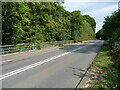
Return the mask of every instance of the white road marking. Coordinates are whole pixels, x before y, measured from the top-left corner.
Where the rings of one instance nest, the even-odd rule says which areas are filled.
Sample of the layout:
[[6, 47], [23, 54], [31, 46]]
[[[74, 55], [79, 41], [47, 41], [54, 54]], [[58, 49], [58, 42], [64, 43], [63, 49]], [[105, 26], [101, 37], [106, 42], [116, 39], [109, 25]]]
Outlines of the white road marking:
[[[7, 73], [0, 76], [0, 80], [7, 78], [8, 77], [15, 75], [14, 75], [27, 70], [43, 64], [48, 62], [54, 60], [60, 57], [67, 55], [68, 54], [78, 50], [86, 46], [81, 47], [68, 52], [65, 52], [65, 53], [56, 56], [53, 56], [54, 57], [49, 58], [27, 66], [25, 66], [25, 67], [15, 70], [8, 73]], [[87, 45], [86, 45], [87, 46]]]

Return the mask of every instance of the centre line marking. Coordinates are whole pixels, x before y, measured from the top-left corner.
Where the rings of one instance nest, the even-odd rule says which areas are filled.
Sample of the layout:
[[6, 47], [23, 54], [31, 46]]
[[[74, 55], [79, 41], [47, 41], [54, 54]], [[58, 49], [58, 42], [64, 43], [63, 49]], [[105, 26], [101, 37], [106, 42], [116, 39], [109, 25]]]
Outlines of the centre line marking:
[[64, 56], [68, 54], [78, 50], [82, 48], [87, 46], [86, 44], [85, 46], [78, 48], [68, 52], [66, 52], [62, 54], [58, 55], [52, 57], [38, 62], [24, 67], [10, 72], [2, 75], [0, 75], [0, 80], [1, 80], [14, 75], [27, 70], [35, 67], [43, 64], [56, 59], [60, 57]]

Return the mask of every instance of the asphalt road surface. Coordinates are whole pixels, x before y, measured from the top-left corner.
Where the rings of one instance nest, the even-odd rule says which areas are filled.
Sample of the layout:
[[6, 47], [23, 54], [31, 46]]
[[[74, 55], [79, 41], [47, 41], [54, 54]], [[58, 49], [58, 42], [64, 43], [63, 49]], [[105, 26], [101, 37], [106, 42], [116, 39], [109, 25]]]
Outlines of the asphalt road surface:
[[99, 49], [104, 42], [105, 41], [100, 40], [96, 40], [94, 41], [90, 41], [85, 43], [79, 44], [66, 45], [62, 47], [58, 47], [41, 50], [37, 50], [35, 51], [29, 52], [13, 55], [3, 56], [2, 59], [3, 62], [2, 67], [2, 75], [0, 75], [0, 81], [2, 81], [2, 88], [75, 88], [78, 84], [81, 79], [84, 75], [87, 69], [96, 56]]

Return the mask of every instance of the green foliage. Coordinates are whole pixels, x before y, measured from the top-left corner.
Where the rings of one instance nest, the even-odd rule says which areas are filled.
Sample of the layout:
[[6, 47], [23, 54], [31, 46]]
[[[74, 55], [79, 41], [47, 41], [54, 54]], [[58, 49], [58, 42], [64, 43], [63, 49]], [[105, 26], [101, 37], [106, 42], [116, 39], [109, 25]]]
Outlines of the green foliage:
[[[94, 30], [95, 26], [95, 22], [93, 18], [89, 16], [82, 16], [80, 13], [80, 11], [74, 11], [70, 13], [70, 12], [65, 10], [63, 6], [61, 5], [63, 2], [63, 0], [58, 0], [58, 2], [2, 2], [2, 27], [3, 43], [1, 44], [7, 45], [5, 44], [10, 44], [29, 43], [33, 43], [46, 42], [57, 41], [70, 40], [74, 40], [77, 42], [85, 40], [89, 40], [94, 39], [94, 32], [91, 30]], [[89, 33], [89, 37], [88, 35]]]
[[[120, 74], [119, 71], [120, 73], [119, 67], [120, 69], [120, 10], [119, 10], [115, 12], [110, 16], [107, 16], [105, 19], [105, 21], [102, 29], [96, 34], [96, 38], [102, 37], [102, 39], [104, 39], [108, 40], [108, 42], [110, 49], [111, 49], [109, 54], [112, 56], [112, 59], [114, 63], [113, 67], [114, 66], [117, 70], [115, 74], [114, 71], [114, 70], [110, 72], [109, 72], [106, 74], [107, 80], [108, 78], [110, 82], [109, 85], [120, 88], [119, 84], [117, 87], [116, 84], [117, 83], [119, 83], [120, 83], [120, 78], [117, 76]], [[115, 82], [113, 79], [110, 79], [110, 77], [117, 78], [118, 81], [115, 81], [117, 82], [115, 83], [112, 82]]]
[[111, 48], [111, 55], [113, 56], [114, 60], [114, 61], [119, 68], [120, 64], [119, 61], [120, 63], [120, 40], [119, 42], [120, 38], [120, 10], [115, 12], [110, 16], [107, 16], [105, 19], [105, 24], [103, 25], [103, 29], [102, 29], [96, 34], [98, 38], [101, 37], [104, 39], [108, 39], [109, 40], [109, 44]]
[[116, 42], [112, 44], [111, 56], [112, 55], [113, 56], [115, 64], [116, 64], [116, 66], [118, 69], [119, 71], [120, 65], [120, 41], [116, 41]]
[[107, 16], [105, 19], [105, 21], [102, 29], [96, 34], [97, 38], [102, 37], [104, 38], [102, 39], [110, 39], [111, 38], [117, 41], [118, 40], [120, 39], [120, 11], [118, 11], [114, 12], [111, 16]]
[[89, 23], [85, 21], [84, 21], [82, 25], [81, 26], [81, 37], [79, 39], [82, 41], [90, 40], [94, 40], [95, 39], [95, 35], [93, 30]]
[[71, 23], [71, 28], [72, 32], [71, 30], [72, 34], [71, 32], [72, 39], [73, 39], [77, 42], [81, 39], [79, 39], [81, 35], [81, 30], [80, 30], [82, 23], [82, 15], [80, 15], [80, 11], [74, 11], [70, 14], [72, 15], [71, 20], [72, 25]]
[[37, 50], [38, 49], [41, 49], [41, 44], [40, 43], [36, 45]]
[[92, 68], [93, 68], [97, 71], [102, 73], [98, 73], [97, 77], [100, 77], [97, 79], [97, 83], [96, 81], [95, 85], [92, 86], [95, 88], [105, 88], [109, 90], [109, 89], [112, 90], [110, 89], [115, 89], [119, 88], [119, 81], [118, 83], [119, 73], [118, 74], [117, 70], [114, 66], [114, 61], [113, 61], [111, 56], [109, 55], [110, 51], [110, 48], [108, 44], [104, 44], [101, 48], [95, 60], [94, 60], [92, 64]]
[[96, 34], [96, 38], [99, 39], [101, 39], [106, 40], [107, 38], [107, 37], [104, 33], [105, 29], [101, 28], [103, 29], [99, 30]]
[[96, 24], [95, 20], [93, 19], [95, 18], [93, 18], [88, 15], [84, 15], [83, 18], [84, 20], [88, 22], [91, 26], [94, 32], [95, 32]]
[[28, 17], [29, 17], [29, 10], [30, 10], [27, 5], [22, 2], [16, 2], [18, 3], [13, 2], [9, 2], [8, 4], [8, 2], [4, 2], [2, 6], [2, 26], [3, 40], [3, 44], [13, 44], [22, 43], [24, 39], [23, 37], [25, 36], [27, 32], [24, 30], [24, 28], [29, 29], [27, 28], [30, 23], [30, 21]]

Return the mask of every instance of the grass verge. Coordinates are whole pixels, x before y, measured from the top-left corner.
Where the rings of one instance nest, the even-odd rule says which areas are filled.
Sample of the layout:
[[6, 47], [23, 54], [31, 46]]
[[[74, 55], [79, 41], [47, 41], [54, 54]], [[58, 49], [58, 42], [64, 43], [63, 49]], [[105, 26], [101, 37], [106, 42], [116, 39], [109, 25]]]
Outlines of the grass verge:
[[118, 83], [118, 72], [116, 68], [115, 69], [115, 65], [112, 58], [109, 53], [110, 53], [110, 49], [109, 46], [110, 45], [104, 44], [101, 48], [97, 56], [96, 55], [96, 59], [92, 62], [92, 64], [90, 68], [91, 70], [96, 71], [91, 75], [95, 74], [93, 75], [97, 77], [92, 79], [91, 79], [89, 83], [91, 85], [88, 87], [93, 88], [103, 88], [110, 89], [117, 88], [119, 84]]

